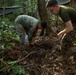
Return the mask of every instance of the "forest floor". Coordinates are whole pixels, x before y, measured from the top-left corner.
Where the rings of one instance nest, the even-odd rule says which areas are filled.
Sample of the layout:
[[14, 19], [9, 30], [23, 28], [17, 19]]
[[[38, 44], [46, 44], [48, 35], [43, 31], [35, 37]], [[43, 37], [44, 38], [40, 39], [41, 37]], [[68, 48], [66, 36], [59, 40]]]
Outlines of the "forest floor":
[[[53, 25], [53, 33], [49, 34], [52, 36], [48, 37], [45, 37], [38, 39], [39, 38], [35, 39], [40, 41], [36, 44], [32, 46], [26, 46], [25, 44], [25, 47], [26, 49], [22, 51], [21, 51], [19, 46], [19, 42], [11, 38], [9, 40], [11, 41], [8, 41], [13, 43], [13, 46], [10, 51], [10, 48], [6, 48], [0, 51], [0, 63], [4, 63], [6, 65], [3, 65], [3, 68], [1, 64], [0, 65], [0, 75], [23, 75], [25, 74], [13, 74], [15, 73], [11, 70], [9, 69], [14, 65], [19, 65], [23, 67], [25, 69], [26, 73], [25, 75], [72, 75], [76, 75], [76, 47], [71, 48], [71, 51], [66, 51], [65, 49], [66, 55], [62, 56], [61, 44], [61, 40], [58, 40], [57, 36], [56, 35], [57, 32], [61, 31], [64, 27], [65, 26], [61, 23], [60, 24], [59, 22], [57, 27]], [[11, 65], [6, 62], [11, 61], [12, 61], [12, 64]]]
[[[75, 46], [74, 48], [72, 48], [74, 52], [72, 52], [68, 51], [67, 54], [67, 55], [62, 56], [61, 45], [61, 41], [57, 40], [57, 37], [53, 35], [52, 36], [51, 38], [47, 37], [40, 39], [40, 41], [36, 44], [32, 46], [29, 46], [29, 47], [25, 45], [26, 49], [23, 51], [20, 50], [19, 46], [19, 42], [18, 42], [13, 39], [9, 40], [12, 42], [15, 42], [13, 43], [15, 44], [10, 52], [9, 49], [5, 49], [5, 51], [3, 55], [2, 54], [0, 54], [0, 58], [2, 58], [2, 56], [4, 56], [3, 61], [1, 60], [0, 61], [4, 62], [5, 64], [5, 62], [10, 60], [12, 61], [16, 61], [13, 65], [15, 64], [20, 65], [25, 68], [26, 74], [27, 75], [76, 75], [76, 50]], [[7, 66], [1, 69], [0, 68], [0, 72], [6, 70], [8, 70], [10, 66], [7, 65]], [[8, 72], [6, 72], [8, 73], [3, 75], [15, 75], [10, 71]]]

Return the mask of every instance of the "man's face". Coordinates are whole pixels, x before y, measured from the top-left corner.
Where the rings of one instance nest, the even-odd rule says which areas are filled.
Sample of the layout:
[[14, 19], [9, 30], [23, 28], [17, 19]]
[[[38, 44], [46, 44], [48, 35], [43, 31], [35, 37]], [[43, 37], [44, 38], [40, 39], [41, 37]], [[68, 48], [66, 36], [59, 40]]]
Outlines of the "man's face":
[[41, 24], [38, 24], [38, 29], [42, 29]]
[[56, 4], [55, 6], [49, 7], [48, 6], [48, 10], [51, 12], [49, 13], [56, 14], [58, 13], [58, 9]]

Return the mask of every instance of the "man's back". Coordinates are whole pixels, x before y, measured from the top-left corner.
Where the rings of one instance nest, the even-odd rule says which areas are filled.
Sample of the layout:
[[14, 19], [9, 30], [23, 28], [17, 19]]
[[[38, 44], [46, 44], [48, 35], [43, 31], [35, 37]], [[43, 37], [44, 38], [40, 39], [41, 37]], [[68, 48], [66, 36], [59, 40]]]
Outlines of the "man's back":
[[39, 21], [35, 18], [31, 16], [25, 15], [21, 15], [17, 17], [16, 20], [17, 21], [22, 24], [23, 24], [23, 26], [28, 28], [29, 26], [29, 28], [33, 26], [34, 25], [36, 25]]
[[36, 28], [39, 21], [40, 20], [38, 20], [35, 18], [31, 16], [25, 15], [20, 15], [15, 19], [16, 20], [14, 21], [19, 23], [23, 26], [26, 31], [27, 34], [30, 30], [34, 31]]
[[59, 14], [62, 19], [64, 22], [68, 22], [70, 20], [74, 23], [76, 23], [76, 10], [72, 8], [64, 6], [60, 6], [60, 10]]

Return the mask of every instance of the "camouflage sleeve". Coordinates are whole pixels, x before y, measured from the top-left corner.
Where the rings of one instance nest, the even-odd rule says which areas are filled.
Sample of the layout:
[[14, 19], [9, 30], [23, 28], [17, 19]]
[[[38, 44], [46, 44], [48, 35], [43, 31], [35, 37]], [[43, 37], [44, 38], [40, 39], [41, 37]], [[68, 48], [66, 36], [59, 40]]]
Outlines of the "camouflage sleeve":
[[36, 33], [38, 29], [37, 27], [35, 28], [31, 28], [28, 34], [29, 40], [29, 42], [31, 42], [33, 37], [37, 36], [36, 35]]

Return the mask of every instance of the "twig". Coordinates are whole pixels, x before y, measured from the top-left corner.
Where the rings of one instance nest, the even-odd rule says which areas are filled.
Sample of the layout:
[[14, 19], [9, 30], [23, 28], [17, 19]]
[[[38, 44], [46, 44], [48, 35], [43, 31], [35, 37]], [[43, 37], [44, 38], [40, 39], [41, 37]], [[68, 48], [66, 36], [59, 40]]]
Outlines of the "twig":
[[2, 59], [0, 59], [0, 61], [6, 65], [7, 65], [9, 64]]
[[8, 69], [13, 66], [13, 65], [18, 63], [24, 60], [29, 56], [32, 54], [36, 53], [38, 51], [33, 51], [35, 52], [31, 52], [27, 55], [25, 55], [27, 56], [23, 58], [19, 60], [19, 59], [11, 65], [9, 66], [7, 66], [0, 70], [0, 72]]

